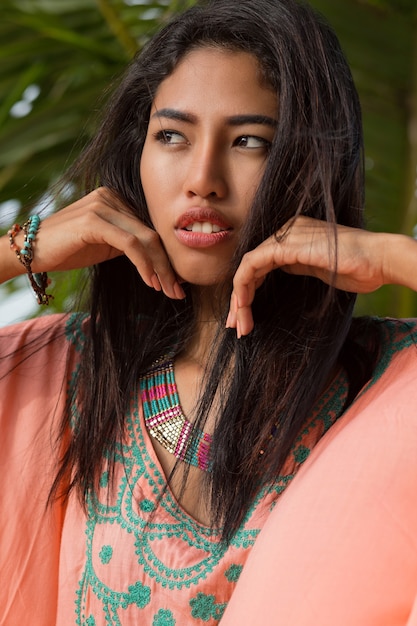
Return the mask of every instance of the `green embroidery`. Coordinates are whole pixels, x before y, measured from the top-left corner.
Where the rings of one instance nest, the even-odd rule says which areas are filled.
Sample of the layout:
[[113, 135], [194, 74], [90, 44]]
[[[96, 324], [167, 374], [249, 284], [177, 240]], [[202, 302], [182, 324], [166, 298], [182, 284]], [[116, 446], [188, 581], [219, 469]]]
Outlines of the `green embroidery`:
[[382, 347], [381, 354], [371, 380], [369, 382], [358, 396], [360, 397], [380, 379], [390, 364], [395, 354], [400, 351], [413, 345], [417, 346], [417, 325], [412, 321], [407, 321], [384, 319], [379, 319], [375, 318], [375, 323], [379, 324]]
[[109, 476], [107, 471], [104, 471], [100, 479], [100, 487], [102, 488], [106, 488], [108, 485], [109, 480]]
[[99, 554], [100, 561], [104, 564], [108, 564], [110, 561], [112, 557], [113, 553], [113, 549], [110, 545], [106, 545], [104, 546], [103, 546]]
[[84, 346], [86, 339], [85, 334], [83, 328], [83, 322], [89, 317], [85, 314], [75, 313], [68, 317], [65, 328], [66, 337], [68, 341], [72, 344], [77, 352], [81, 352]]
[[242, 571], [243, 567], [244, 566], [240, 565], [232, 564], [225, 573], [225, 576], [229, 582], [231, 582], [236, 583], [238, 580]]
[[150, 589], [148, 586], [144, 585], [140, 582], [137, 582], [135, 585], [129, 586], [129, 592], [133, 600], [139, 608], [143, 608], [149, 604], [151, 595]]
[[169, 610], [160, 609], [153, 619], [152, 626], [175, 626], [176, 622], [171, 611]]
[[155, 505], [152, 501], [145, 499], [140, 504], [140, 508], [143, 512], [148, 513], [150, 513], [154, 511], [155, 509]]
[[296, 463], [299, 464], [303, 463], [308, 457], [311, 451], [310, 449], [302, 445], [299, 445], [293, 452], [293, 456]]
[[86, 626], [96, 626], [96, 622], [94, 617], [93, 616], [89, 616], [86, 621]]
[[221, 604], [216, 604], [214, 595], [209, 595], [199, 592], [196, 597], [190, 600], [191, 612], [192, 617], [196, 619], [200, 619], [207, 622], [212, 618], [218, 621], [222, 618], [226, 605], [225, 603]]

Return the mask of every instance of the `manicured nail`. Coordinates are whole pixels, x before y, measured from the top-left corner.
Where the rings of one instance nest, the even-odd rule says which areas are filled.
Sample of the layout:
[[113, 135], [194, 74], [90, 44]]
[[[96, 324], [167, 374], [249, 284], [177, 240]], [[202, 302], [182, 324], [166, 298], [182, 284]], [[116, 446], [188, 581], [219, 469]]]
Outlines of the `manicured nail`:
[[183, 289], [178, 282], [174, 283], [174, 292], [177, 298], [179, 299], [183, 299], [187, 296], [186, 295]]
[[236, 328], [237, 314], [234, 308], [232, 303], [228, 315], [226, 325], [227, 328]]
[[242, 337], [241, 328], [239, 320], [237, 320], [236, 324], [237, 338], [240, 339]]
[[162, 289], [158, 276], [155, 274], [154, 274], [151, 279], [152, 284], [153, 288], [157, 291], [161, 291]]

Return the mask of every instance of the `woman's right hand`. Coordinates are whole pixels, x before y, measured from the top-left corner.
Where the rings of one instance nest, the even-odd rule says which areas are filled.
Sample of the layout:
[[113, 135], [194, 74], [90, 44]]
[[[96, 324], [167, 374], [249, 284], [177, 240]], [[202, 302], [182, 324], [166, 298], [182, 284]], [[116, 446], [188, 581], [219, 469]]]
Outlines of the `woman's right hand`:
[[[180, 285], [157, 233], [137, 219], [115, 194], [106, 188], [99, 188], [42, 221], [33, 245], [34, 255], [32, 265], [32, 272], [62, 271], [87, 267], [123, 255], [127, 256], [136, 267], [141, 277], [146, 284], [158, 291], [162, 290], [169, 298], [179, 299], [186, 297]], [[2, 282], [26, 271], [12, 251], [4, 252], [9, 246], [8, 238], [3, 236], [0, 249], [0, 278]], [[19, 247], [23, 242], [23, 234], [19, 233], [15, 239]]]

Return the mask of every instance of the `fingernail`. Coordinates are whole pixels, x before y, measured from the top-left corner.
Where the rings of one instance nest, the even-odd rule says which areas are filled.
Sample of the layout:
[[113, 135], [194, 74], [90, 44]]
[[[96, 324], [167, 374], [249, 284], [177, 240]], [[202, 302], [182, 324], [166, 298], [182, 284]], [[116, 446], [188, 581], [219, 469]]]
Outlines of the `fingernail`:
[[233, 308], [233, 306], [229, 311], [227, 319], [226, 326], [228, 328], [234, 328], [236, 327], [237, 315]]
[[174, 292], [177, 298], [179, 299], [183, 299], [187, 296], [186, 295], [183, 289], [178, 282], [174, 283]]
[[154, 274], [151, 279], [152, 284], [153, 288], [157, 291], [161, 291], [162, 289], [158, 276], [155, 274]]
[[237, 338], [240, 339], [242, 337], [241, 328], [239, 320], [237, 320], [236, 324]]

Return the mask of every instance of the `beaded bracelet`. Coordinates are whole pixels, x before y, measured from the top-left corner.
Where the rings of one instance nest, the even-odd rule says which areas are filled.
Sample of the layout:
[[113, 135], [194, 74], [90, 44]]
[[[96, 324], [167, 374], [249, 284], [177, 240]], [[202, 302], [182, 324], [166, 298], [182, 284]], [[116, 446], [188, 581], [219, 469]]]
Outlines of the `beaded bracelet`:
[[[49, 283], [48, 277], [46, 272], [38, 273], [33, 273], [31, 269], [31, 264], [33, 260], [33, 244], [36, 238], [36, 235], [40, 225], [40, 219], [39, 215], [33, 215], [21, 226], [15, 223], [8, 233], [11, 249], [15, 251], [16, 256], [25, 268], [32, 288], [36, 296], [39, 305], [43, 304], [48, 305], [53, 296], [46, 293], [46, 289]], [[16, 235], [23, 230], [25, 237], [23, 246], [20, 250], [15, 241]]]

